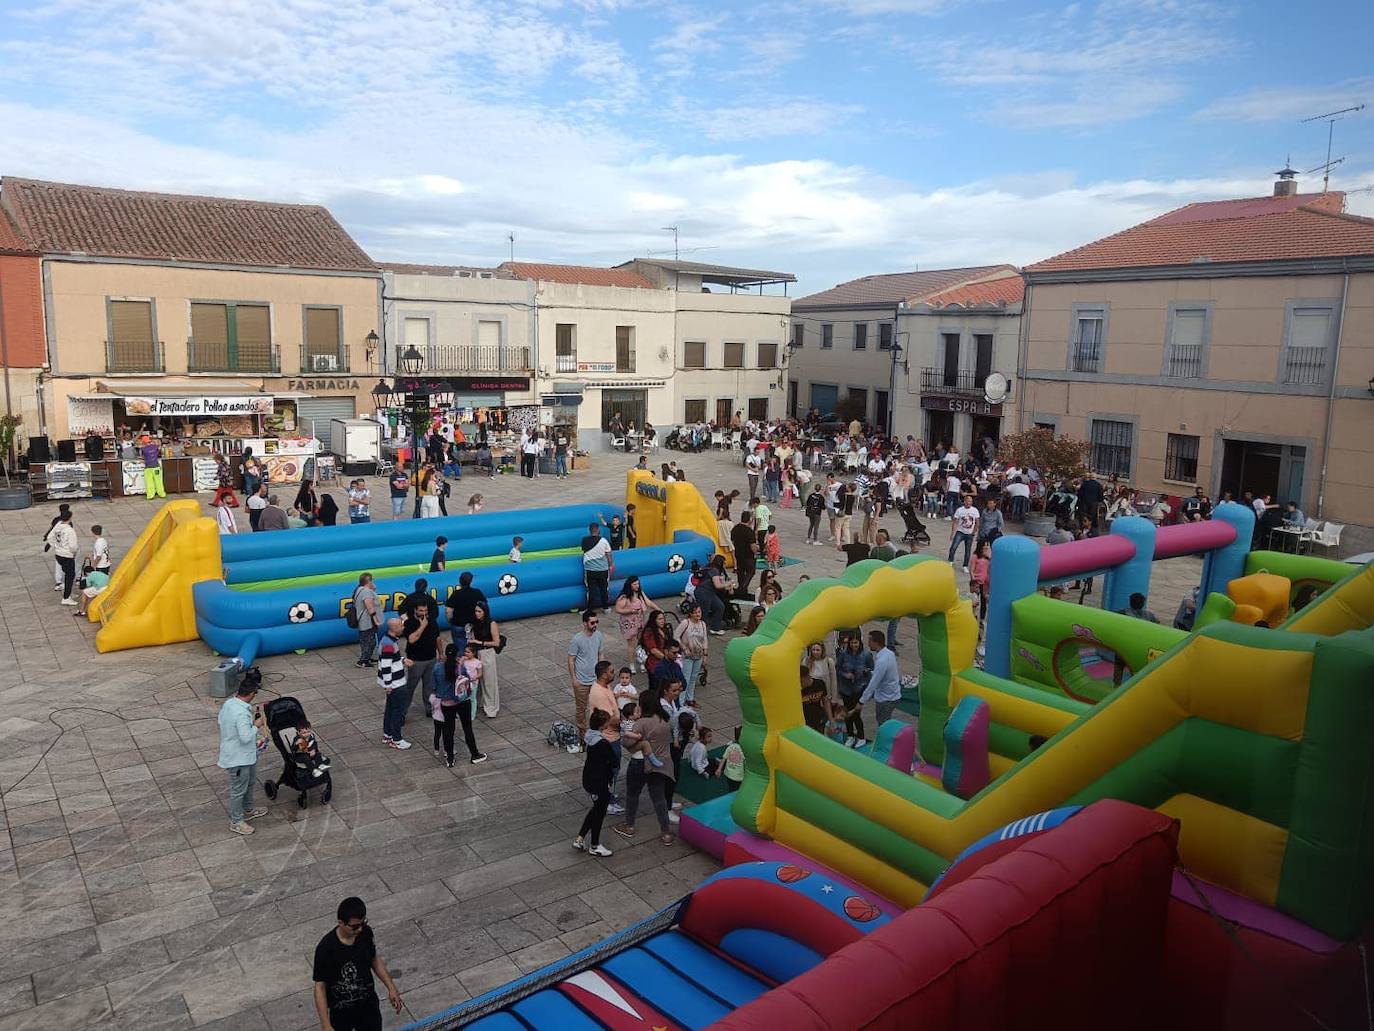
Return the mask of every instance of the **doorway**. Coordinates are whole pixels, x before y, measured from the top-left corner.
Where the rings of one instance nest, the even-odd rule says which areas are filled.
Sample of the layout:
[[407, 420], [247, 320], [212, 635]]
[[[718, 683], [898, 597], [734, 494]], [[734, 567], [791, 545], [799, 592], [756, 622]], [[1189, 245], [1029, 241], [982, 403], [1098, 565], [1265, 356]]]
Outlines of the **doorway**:
[[874, 424], [886, 432], [890, 432], [889, 419], [889, 392], [885, 390], [874, 390]]
[[992, 441], [995, 447], [1000, 439], [1000, 431], [1001, 417], [972, 416], [972, 444], [974, 448], [986, 437]]
[[947, 449], [951, 449], [953, 445], [954, 429], [954, 418], [951, 412], [928, 411], [926, 423], [926, 440], [927, 446], [933, 449], [938, 443], [944, 443]]
[[1233, 497], [1239, 498], [1245, 490], [1252, 491], [1256, 496], [1271, 495], [1277, 503], [1283, 504], [1290, 500], [1302, 505], [1306, 458], [1306, 446], [1244, 440], [1225, 439], [1223, 443], [1223, 456], [1219, 491], [1230, 491]]
[[601, 427], [603, 432], [609, 432], [611, 420], [615, 414], [619, 414], [626, 429], [632, 425], [637, 428], [643, 427], [647, 418], [647, 392], [643, 390], [618, 390], [604, 389], [602, 393]]

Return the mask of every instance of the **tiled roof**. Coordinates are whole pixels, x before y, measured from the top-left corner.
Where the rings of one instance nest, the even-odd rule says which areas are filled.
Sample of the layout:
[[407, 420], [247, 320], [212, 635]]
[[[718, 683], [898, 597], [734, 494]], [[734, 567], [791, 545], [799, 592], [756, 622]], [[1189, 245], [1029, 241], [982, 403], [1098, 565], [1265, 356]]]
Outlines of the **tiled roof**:
[[1260, 198], [1189, 205], [1113, 235], [1026, 267], [1027, 273], [1140, 268], [1210, 263], [1255, 262], [1374, 255], [1374, 219], [1342, 214], [1343, 194], [1334, 193], [1280, 198]]
[[324, 207], [133, 191], [7, 178], [0, 180], [0, 189], [20, 231], [44, 253], [267, 267], [375, 272], [377, 267]]
[[793, 302], [793, 311], [805, 310], [812, 307], [844, 307], [887, 304], [894, 306], [903, 301], [912, 301], [969, 280], [980, 278], [998, 270], [1000, 266], [973, 267], [872, 275], [842, 283], [830, 289], [803, 297]]
[[9, 253], [32, 254], [36, 253], [31, 244], [22, 237], [0, 204], [0, 253]]
[[1024, 293], [1024, 280], [1018, 271], [1012, 274], [971, 283], [961, 284], [922, 298], [919, 302], [934, 308], [947, 308], [957, 306], [967, 309], [978, 308], [1000, 308], [1021, 304]]
[[481, 277], [508, 280], [519, 278], [506, 269], [498, 267], [456, 266], [385, 262], [381, 262], [377, 265], [382, 271], [408, 275], [422, 275], [446, 277], [457, 277], [461, 273], [469, 273], [472, 279]]
[[521, 278], [541, 281], [592, 286], [601, 286], [656, 289], [655, 284], [642, 274], [628, 269], [524, 262], [504, 262], [500, 267]]

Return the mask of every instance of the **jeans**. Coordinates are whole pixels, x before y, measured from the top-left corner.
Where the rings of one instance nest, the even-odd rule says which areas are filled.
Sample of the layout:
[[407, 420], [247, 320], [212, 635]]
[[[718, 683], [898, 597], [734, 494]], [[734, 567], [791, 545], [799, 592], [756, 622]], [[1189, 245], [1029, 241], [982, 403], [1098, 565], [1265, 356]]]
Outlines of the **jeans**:
[[823, 513], [816, 513], [808, 516], [809, 522], [806, 540], [810, 541], [819, 541], [821, 521]]
[[[707, 624], [709, 630], [721, 630], [725, 611], [725, 604], [713, 590], [703, 590], [698, 586], [695, 595], [695, 599], [702, 609], [703, 618]], [[691, 692], [692, 686], [690, 679], [687, 690]]]
[[933, 494], [926, 494], [924, 497], [924, 514], [934, 517], [938, 514], [940, 499], [939, 495]]
[[736, 562], [736, 570], [738, 585], [736, 597], [748, 597], [749, 588], [757, 571], [755, 562], [751, 555], [747, 561], [741, 561], [737, 555]]
[[383, 736], [392, 740], [401, 740], [403, 736], [403, 729], [412, 693], [405, 685], [388, 691], [386, 697], [383, 721]]
[[948, 561], [953, 563], [956, 551], [962, 541], [963, 549], [963, 558], [962, 567], [967, 568], [970, 560], [972, 541], [972, 534], [956, 531], [953, 535], [948, 553]]
[[672, 744], [670, 748], [671, 765], [673, 772], [672, 779], [662, 774], [656, 774], [663, 777], [667, 782], [664, 786], [665, 801], [671, 810], [676, 784], [676, 780], [680, 773], [682, 760], [684, 752], [682, 745]]
[[694, 700], [695, 691], [700, 679], [701, 670], [704, 663], [704, 658], [694, 658], [686, 656], [682, 656], [680, 661], [686, 681], [686, 686], [682, 697], [689, 703]]
[[520, 462], [521, 466], [521, 475], [527, 478], [534, 478], [537, 465], [537, 459], [535, 455], [522, 453]]
[[568, 474], [566, 454], [555, 454], [555, 471], [556, 475], [562, 477]]
[[414, 660], [411, 665], [407, 667], [406, 688], [408, 693], [413, 699], [416, 686], [420, 686], [420, 696], [422, 700], [422, 710], [428, 712], [430, 705], [429, 700], [432, 693], [432, 673], [436, 660]]
[[960, 496], [957, 492], [947, 491], [944, 495], [944, 514], [947, 516], [952, 516], [954, 512], [960, 505]]
[[261, 478], [257, 476], [246, 473], [243, 474], [245, 499], [256, 494], [261, 483]]
[[586, 607], [590, 609], [605, 610], [610, 608], [609, 592], [609, 570], [584, 570], [586, 587]]
[[840, 698], [846, 712], [853, 709], [853, 715], [845, 717], [846, 732], [854, 737], [862, 739], [866, 737], [864, 729], [862, 706], [859, 702], [860, 694], [851, 695], [840, 691]]
[[454, 461], [445, 464], [443, 468], [443, 474], [447, 477], [457, 480], [462, 480], [461, 466], [459, 462]]
[[664, 775], [653, 771], [647, 759], [630, 759], [626, 765], [625, 825], [634, 827], [641, 792], [646, 786], [662, 834], [670, 833], [667, 798], [664, 785], [672, 782]]
[[589, 839], [590, 846], [596, 846], [600, 844], [600, 836], [604, 820], [611, 798], [609, 791], [602, 791], [592, 796], [593, 804], [582, 822], [577, 835], [579, 839]]
[[76, 572], [75, 557], [55, 556], [55, 560], [62, 570], [63, 574], [63, 589], [62, 594], [64, 600], [69, 599], [72, 593]]
[[764, 483], [765, 500], [771, 503], [775, 503], [779, 501], [780, 493], [780, 481], [766, 479]]
[[404, 512], [406, 500], [406, 496], [391, 496], [391, 505], [393, 518], [400, 518]]
[[887, 643], [889, 647], [893, 647], [899, 644], [897, 634], [900, 618], [895, 618], [888, 621], [887, 630]]
[[360, 654], [359, 661], [372, 663], [377, 639], [376, 635], [377, 627], [371, 627], [359, 630], [359, 648]]
[[361, 524], [370, 523], [371, 521], [370, 515], [352, 516], [351, 514], [350, 519], [350, 524]]
[[882, 724], [892, 717], [897, 708], [899, 700], [887, 701], [879, 701], [875, 700], [877, 724], [880, 729]]
[[467, 643], [466, 626], [450, 626], [450, 637], [460, 659], [462, 656]]
[[253, 809], [253, 803], [256, 763], [227, 768], [229, 782], [229, 816], [231, 825], [243, 822], [245, 811]]

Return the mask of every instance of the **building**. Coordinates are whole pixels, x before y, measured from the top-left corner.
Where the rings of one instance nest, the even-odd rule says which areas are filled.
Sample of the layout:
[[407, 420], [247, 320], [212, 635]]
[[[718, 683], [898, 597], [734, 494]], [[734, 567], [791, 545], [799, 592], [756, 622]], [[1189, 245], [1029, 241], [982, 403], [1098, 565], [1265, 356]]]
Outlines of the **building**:
[[[47, 363], [44, 333], [42, 278], [40, 256], [31, 243], [23, 237], [0, 206], [0, 365], [3, 369], [3, 414], [19, 416], [22, 421], [16, 434], [16, 446], [22, 450], [26, 434], [38, 434], [42, 423], [40, 378]], [[0, 455], [0, 462], [7, 462], [9, 457]]]
[[800, 414], [815, 408], [824, 416], [834, 411], [843, 398], [852, 398], [868, 422], [903, 436], [909, 434], [967, 449], [975, 430], [997, 437], [1008, 401], [986, 402], [983, 382], [994, 370], [1012, 380], [1020, 318], [1020, 273], [1011, 265], [993, 265], [866, 276], [796, 300], [792, 305], [790, 411]]
[[577, 446], [594, 451], [608, 447], [607, 431], [613, 414], [638, 427], [650, 422], [665, 435], [669, 427], [702, 419], [725, 419], [743, 409], [764, 417], [781, 414], [785, 335], [790, 299], [762, 293], [762, 287], [794, 281], [788, 274], [652, 259], [636, 259], [613, 268], [509, 261], [494, 269], [384, 264], [387, 359], [393, 369], [402, 348], [413, 344], [426, 355], [426, 371], [457, 378], [460, 405], [517, 410], [536, 406], [539, 425], [562, 425], [574, 434]]
[[[1194, 204], [1028, 267], [1021, 363], [1021, 421], [1090, 440], [1093, 468], [1144, 488], [1176, 495], [1201, 487], [1213, 496], [1248, 490], [1297, 503], [1309, 516], [1370, 527], [1374, 514], [1374, 220], [1346, 215], [1342, 193], [1301, 194], [1285, 170], [1273, 196]], [[1352, 527], [1346, 542], [1373, 537]]]
[[381, 317], [381, 275], [376, 266], [323, 207], [119, 190], [9, 178], [0, 179], [0, 203], [20, 234], [41, 257], [46, 359], [38, 431], [58, 440], [160, 417], [224, 416], [260, 420], [238, 436], [326, 435], [329, 418], [351, 416], [366, 409], [377, 372], [372, 348]]

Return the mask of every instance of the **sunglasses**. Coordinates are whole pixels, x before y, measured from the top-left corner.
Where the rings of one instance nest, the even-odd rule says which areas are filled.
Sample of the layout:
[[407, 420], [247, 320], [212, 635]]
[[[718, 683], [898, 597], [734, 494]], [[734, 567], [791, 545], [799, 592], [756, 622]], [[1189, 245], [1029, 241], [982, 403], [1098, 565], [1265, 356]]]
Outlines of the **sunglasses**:
[[586, 624], [590, 627], [595, 627], [599, 625], [599, 620], [588, 620]]
[[367, 921], [365, 918], [358, 923], [350, 922], [346, 922], [345, 925], [346, 929], [357, 934], [359, 932], [367, 926]]

